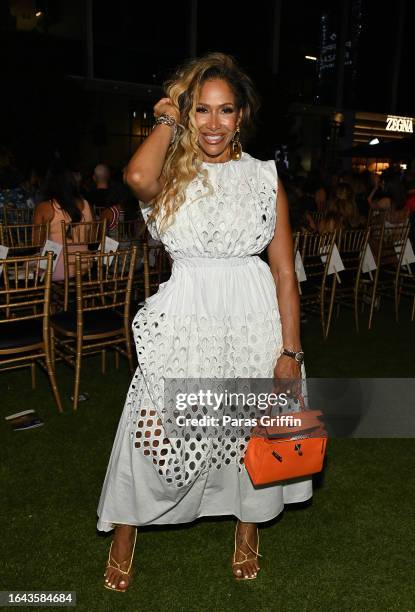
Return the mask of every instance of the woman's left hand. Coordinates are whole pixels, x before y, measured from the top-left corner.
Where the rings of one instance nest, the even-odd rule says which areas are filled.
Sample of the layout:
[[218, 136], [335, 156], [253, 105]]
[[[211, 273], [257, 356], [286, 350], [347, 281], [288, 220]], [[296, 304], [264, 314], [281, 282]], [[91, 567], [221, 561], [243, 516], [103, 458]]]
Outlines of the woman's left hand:
[[278, 359], [276, 365], [274, 369], [274, 379], [296, 379], [301, 378], [301, 367], [299, 363], [294, 359], [290, 357], [285, 355], [281, 355]]
[[301, 386], [300, 382], [301, 376], [301, 368], [300, 364], [290, 357], [282, 354], [278, 359], [274, 371], [274, 387], [276, 393], [289, 392], [292, 397], [297, 397], [301, 390]]

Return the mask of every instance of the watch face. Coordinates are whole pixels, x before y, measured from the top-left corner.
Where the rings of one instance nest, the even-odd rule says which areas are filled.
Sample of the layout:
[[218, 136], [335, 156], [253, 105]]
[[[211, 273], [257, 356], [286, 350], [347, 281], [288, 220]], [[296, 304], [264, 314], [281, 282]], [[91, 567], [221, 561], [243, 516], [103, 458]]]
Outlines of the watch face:
[[296, 352], [295, 358], [297, 362], [302, 363], [304, 359], [304, 353], [302, 352], [298, 352], [297, 354]]

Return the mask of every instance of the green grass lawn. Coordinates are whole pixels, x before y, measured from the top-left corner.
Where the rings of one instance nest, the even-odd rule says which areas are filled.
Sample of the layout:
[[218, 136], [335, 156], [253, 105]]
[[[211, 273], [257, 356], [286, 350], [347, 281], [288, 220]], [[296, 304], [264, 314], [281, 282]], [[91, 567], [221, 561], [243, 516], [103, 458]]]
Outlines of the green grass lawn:
[[[77, 609], [88, 611], [137, 610], [242, 611], [255, 610], [296, 611], [415, 611], [414, 526], [415, 443], [413, 439], [329, 440], [326, 470], [316, 478], [312, 503], [287, 507], [282, 516], [261, 528], [261, 570], [257, 580], [239, 584], [232, 579], [230, 564], [233, 547], [234, 522], [226, 519], [203, 519], [187, 526], [139, 529], [137, 542], [134, 579], [128, 593], [110, 592], [101, 586], [110, 539], [96, 532], [96, 509], [109, 454], [130, 378], [125, 362], [117, 372], [111, 362], [107, 376], [101, 377], [98, 359], [85, 362], [80, 389], [89, 393], [90, 400], [80, 404], [77, 414], [70, 410], [72, 372], [59, 363], [58, 377], [66, 413], [58, 415], [45, 376], [39, 372], [36, 392], [30, 389], [30, 370], [0, 375], [2, 416], [32, 406], [46, 422], [45, 426], [32, 430], [14, 433], [0, 419], [1, 453], [1, 543], [0, 590], [73, 590], [77, 592]], [[318, 319], [310, 319], [302, 331], [309, 377], [414, 377], [414, 327], [405, 313], [400, 324], [394, 324], [389, 306], [376, 315], [374, 330], [355, 334], [350, 313], [342, 313], [326, 343], [322, 340]]]

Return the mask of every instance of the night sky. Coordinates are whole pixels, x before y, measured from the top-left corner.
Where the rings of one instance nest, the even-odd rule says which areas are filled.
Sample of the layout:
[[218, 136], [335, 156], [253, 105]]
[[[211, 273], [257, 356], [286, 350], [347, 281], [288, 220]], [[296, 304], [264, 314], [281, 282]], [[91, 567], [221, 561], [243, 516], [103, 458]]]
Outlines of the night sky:
[[[45, 14], [36, 29], [30, 32], [17, 31], [5, 17], [9, 3], [1, 0], [2, 57], [8, 57], [2, 68], [2, 143], [22, 149], [35, 143], [40, 150], [48, 140], [48, 133], [59, 132], [61, 140], [76, 138], [88, 116], [89, 111], [78, 91], [72, 89], [64, 75], [85, 75], [84, 48], [84, 2], [67, 0], [45, 0], [35, 3]], [[335, 105], [334, 71], [324, 84], [317, 80], [317, 64], [303, 59], [306, 54], [319, 56], [320, 50], [322, 12], [329, 9], [331, 22], [335, 24], [341, 10], [341, 2], [282, 0], [279, 73], [276, 77], [271, 74], [271, 41], [274, 3], [270, 0], [258, 0], [247, 5], [237, 2], [198, 2], [198, 55], [215, 50], [231, 53], [248, 71], [256, 83], [263, 100], [261, 120], [262, 130], [271, 124], [273, 139], [280, 132], [283, 140], [284, 117], [291, 102], [317, 103]], [[189, 56], [189, 40], [188, 25], [190, 0], [167, 4], [142, 3], [134, 0], [119, 0], [115, 3], [94, 2], [94, 77], [123, 81], [161, 84], [176, 66]], [[344, 106], [358, 110], [385, 113], [390, 110], [393, 59], [396, 46], [397, 2], [385, 9], [375, 0], [361, 0], [362, 20], [354, 80], [346, 70]], [[414, 3], [407, 1], [396, 113], [410, 116], [414, 114], [415, 100], [411, 81], [413, 56], [411, 27], [415, 16]]]

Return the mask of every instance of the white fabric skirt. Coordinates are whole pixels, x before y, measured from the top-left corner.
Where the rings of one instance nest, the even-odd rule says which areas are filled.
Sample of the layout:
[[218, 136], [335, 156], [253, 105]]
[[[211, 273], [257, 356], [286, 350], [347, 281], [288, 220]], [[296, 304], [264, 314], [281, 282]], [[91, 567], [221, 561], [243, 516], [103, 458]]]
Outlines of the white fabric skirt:
[[283, 510], [284, 504], [304, 501], [312, 497], [312, 479], [307, 478], [254, 489], [243, 463], [248, 437], [242, 437], [234, 432], [210, 439], [204, 438], [173, 436], [166, 428], [165, 379], [231, 379], [272, 378], [275, 365], [282, 350], [282, 338], [275, 283], [268, 265], [257, 256], [222, 258], [182, 258], [174, 260], [171, 278], [160, 286], [159, 291], [148, 299], [134, 319], [133, 328], [139, 365], [131, 383], [115, 439], [98, 507], [98, 530], [109, 531], [117, 524], [142, 525], [185, 523], [203, 516], [232, 515], [245, 522], [262, 522], [272, 519]]

